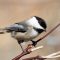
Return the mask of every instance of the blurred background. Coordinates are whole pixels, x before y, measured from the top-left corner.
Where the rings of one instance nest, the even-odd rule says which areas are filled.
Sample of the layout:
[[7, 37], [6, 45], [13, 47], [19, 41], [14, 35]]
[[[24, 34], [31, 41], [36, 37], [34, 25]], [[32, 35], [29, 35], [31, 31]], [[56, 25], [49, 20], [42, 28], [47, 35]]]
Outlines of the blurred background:
[[[2, 28], [17, 22], [20, 22], [30, 18], [30, 17], [34, 16], [38, 16], [42, 18], [46, 21], [47, 25], [47, 32], [42, 33], [38, 38], [39, 38], [45, 34], [49, 31], [59, 23], [60, 23], [60, 0], [0, 0], [0, 28]], [[31, 53], [31, 55], [24, 56], [23, 58], [34, 56], [39, 55], [44, 55], [42, 56], [50, 54], [54, 52], [60, 51], [60, 27], [58, 27], [55, 31], [48, 36], [37, 44], [37, 46], [43, 45], [45, 47], [43, 48], [38, 50]], [[4, 34], [0, 35], [0, 60], [10, 60], [22, 52], [20, 47], [15, 39], [11, 38], [11, 35], [7, 33], [8, 34]], [[46, 59], [49, 60], [60, 60], [60, 58], [55, 58], [57, 59]], [[28, 41], [27, 45], [29, 43]]]

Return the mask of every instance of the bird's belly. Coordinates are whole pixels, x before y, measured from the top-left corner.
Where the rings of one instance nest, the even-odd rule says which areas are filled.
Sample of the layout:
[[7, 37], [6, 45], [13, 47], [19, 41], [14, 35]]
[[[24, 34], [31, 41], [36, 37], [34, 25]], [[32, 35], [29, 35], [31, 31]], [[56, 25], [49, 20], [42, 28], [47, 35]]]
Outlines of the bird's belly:
[[22, 32], [17, 32], [14, 37], [15, 38], [19, 40], [23, 40], [27, 41], [35, 38], [38, 36], [38, 33], [31, 31], [32, 32], [20, 33]]

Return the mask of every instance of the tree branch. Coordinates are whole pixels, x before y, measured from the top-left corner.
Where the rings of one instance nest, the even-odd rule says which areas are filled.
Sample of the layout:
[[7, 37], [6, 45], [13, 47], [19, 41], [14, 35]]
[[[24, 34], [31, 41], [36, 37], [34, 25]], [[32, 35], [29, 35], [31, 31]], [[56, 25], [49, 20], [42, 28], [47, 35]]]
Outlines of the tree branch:
[[11, 60], [18, 60], [25, 55], [29, 54], [33, 51], [31, 51], [32, 45], [30, 43], [25, 50], [24, 48], [24, 51], [20, 54]]
[[34, 56], [36, 57], [32, 57], [24, 59], [22, 60], [43, 60], [47, 59], [39, 56]]

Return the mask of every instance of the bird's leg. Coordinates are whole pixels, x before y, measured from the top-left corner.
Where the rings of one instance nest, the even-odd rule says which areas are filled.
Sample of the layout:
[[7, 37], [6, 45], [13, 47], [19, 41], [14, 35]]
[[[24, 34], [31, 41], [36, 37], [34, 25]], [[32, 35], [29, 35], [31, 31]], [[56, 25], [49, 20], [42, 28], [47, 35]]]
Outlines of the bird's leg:
[[20, 46], [23, 52], [24, 52], [24, 50], [20, 42]]
[[24, 50], [21, 44], [22, 42], [23, 44], [23, 40], [19, 40], [21, 41], [18, 41], [18, 43], [20, 46], [23, 52], [24, 52]]

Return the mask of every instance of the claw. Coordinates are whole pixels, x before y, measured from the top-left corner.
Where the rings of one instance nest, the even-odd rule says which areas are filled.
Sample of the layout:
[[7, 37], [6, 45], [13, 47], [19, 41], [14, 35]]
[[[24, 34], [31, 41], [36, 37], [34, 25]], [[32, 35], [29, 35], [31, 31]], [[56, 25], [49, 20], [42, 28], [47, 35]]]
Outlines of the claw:
[[32, 41], [32, 45], [35, 47], [37, 45], [37, 41], [30, 40]]

